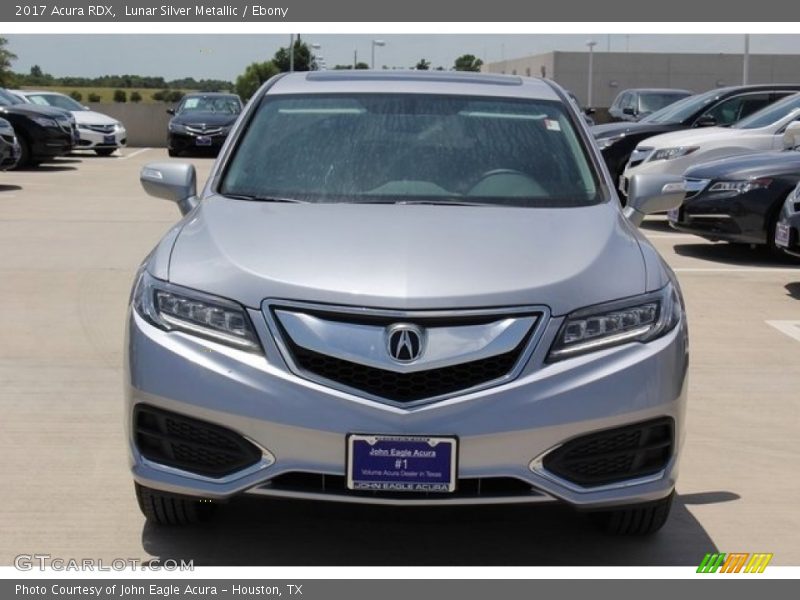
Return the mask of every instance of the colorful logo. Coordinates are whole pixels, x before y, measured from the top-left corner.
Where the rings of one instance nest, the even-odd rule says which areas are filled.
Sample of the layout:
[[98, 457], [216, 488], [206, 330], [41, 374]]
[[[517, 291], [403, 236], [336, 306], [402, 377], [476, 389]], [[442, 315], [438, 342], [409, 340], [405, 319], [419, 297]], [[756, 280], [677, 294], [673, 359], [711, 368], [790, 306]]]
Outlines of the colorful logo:
[[773, 557], [773, 553], [756, 553], [752, 554], [746, 553], [706, 553], [696, 572], [699, 573], [763, 573]]

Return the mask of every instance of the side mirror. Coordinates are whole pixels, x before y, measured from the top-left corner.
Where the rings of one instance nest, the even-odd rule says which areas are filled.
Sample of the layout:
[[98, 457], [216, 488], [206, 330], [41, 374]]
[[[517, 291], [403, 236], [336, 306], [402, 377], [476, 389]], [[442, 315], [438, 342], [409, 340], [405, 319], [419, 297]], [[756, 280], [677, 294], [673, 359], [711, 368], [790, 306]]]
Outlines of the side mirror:
[[173, 108], [168, 108], [167, 110], [166, 108], [166, 113], [173, 116], [176, 114], [176, 110]]
[[631, 107], [626, 107], [622, 110], [623, 114], [631, 116], [635, 116], [636, 115], [636, 111]]
[[186, 163], [178, 163], [163, 162], [159, 163], [148, 163], [140, 171], [140, 182], [144, 189], [149, 195], [175, 202], [178, 206], [182, 215], [186, 215], [198, 204], [196, 178], [196, 172], [193, 165]]
[[793, 149], [800, 146], [800, 121], [794, 121], [789, 123], [784, 132], [783, 137], [783, 145], [784, 149]]
[[684, 199], [686, 190], [683, 178], [670, 175], [640, 174], [632, 177], [629, 184], [627, 204], [623, 212], [628, 219], [637, 226], [641, 225], [645, 217], [649, 214], [664, 212], [680, 207]]
[[695, 122], [695, 127], [707, 127], [716, 126], [717, 122], [716, 118], [712, 115], [708, 114], [704, 114], [699, 117]]

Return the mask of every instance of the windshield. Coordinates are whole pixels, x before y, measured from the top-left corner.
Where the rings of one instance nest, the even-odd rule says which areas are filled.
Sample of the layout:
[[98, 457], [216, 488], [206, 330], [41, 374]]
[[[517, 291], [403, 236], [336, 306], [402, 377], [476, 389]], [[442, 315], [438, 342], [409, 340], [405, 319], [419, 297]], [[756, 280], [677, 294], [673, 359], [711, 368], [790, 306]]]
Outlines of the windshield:
[[482, 203], [527, 206], [581, 206], [601, 201], [595, 174], [562, 103], [542, 100], [482, 98], [409, 94], [326, 95], [266, 97], [261, 103], [226, 170], [219, 189], [222, 194], [263, 199], [292, 199], [311, 202], [425, 202]]
[[642, 93], [639, 97], [639, 108], [640, 112], [654, 112], [672, 104], [681, 99], [691, 95], [685, 92], [655, 92], [651, 93]]
[[59, 94], [25, 94], [31, 103], [39, 105], [56, 107], [70, 111], [81, 111], [86, 110], [83, 106], [68, 96]]
[[712, 90], [708, 92], [688, 97], [673, 103], [660, 110], [649, 115], [639, 122], [662, 123], [679, 123], [692, 118], [695, 114], [699, 112], [718, 98], [720, 94], [720, 90]]
[[746, 118], [731, 127], [739, 129], [752, 129], [766, 127], [781, 120], [794, 110], [800, 108], [800, 94], [795, 94], [768, 106]]
[[24, 102], [18, 98], [5, 90], [0, 89], [0, 106], [10, 106], [20, 104]]
[[178, 109], [177, 113], [210, 112], [235, 115], [241, 111], [242, 106], [239, 97], [234, 95], [228, 95], [224, 96], [190, 96], [185, 98]]

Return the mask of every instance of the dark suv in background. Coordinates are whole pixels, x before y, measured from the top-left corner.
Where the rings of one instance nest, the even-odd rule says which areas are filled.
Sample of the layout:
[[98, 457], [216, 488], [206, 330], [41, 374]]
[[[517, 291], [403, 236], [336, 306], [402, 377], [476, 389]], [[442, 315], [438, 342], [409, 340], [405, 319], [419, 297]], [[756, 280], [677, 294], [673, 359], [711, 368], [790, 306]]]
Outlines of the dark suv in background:
[[609, 114], [613, 121], [638, 121], [646, 116], [693, 94], [693, 92], [687, 90], [664, 88], [644, 88], [640, 89], [627, 89], [619, 93], [609, 109]]
[[728, 126], [772, 103], [800, 90], [800, 84], [763, 84], [757, 85], [720, 88], [685, 98], [649, 115], [638, 122], [615, 123], [593, 126], [592, 132], [613, 178], [617, 181], [622, 174], [633, 150], [639, 142], [659, 134], [696, 127], [719, 126]]
[[77, 129], [74, 117], [66, 111], [57, 108], [34, 105], [25, 103], [5, 89], [0, 88], [0, 117], [8, 121], [16, 133], [20, 148], [20, 154], [17, 167], [35, 167], [40, 163], [69, 153], [77, 139]]

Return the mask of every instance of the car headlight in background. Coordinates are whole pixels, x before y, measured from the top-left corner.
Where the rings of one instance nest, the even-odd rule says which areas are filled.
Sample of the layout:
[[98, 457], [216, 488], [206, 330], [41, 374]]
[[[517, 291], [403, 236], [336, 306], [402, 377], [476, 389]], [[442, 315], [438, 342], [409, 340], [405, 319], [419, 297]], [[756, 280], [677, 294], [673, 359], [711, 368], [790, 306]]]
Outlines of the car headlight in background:
[[683, 146], [679, 147], [674, 147], [658, 149], [654, 151], [649, 160], [651, 161], [662, 160], [670, 160], [691, 154], [699, 148], [697, 147], [692, 147]]
[[57, 127], [57, 123], [56, 120], [48, 117], [40, 116], [32, 116], [32, 120], [42, 127]]
[[721, 181], [717, 182], [711, 185], [708, 192], [732, 192], [736, 194], [746, 193], [753, 190], [761, 189], [765, 189], [771, 184], [772, 180], [768, 178], [758, 178], [760, 179]]
[[157, 327], [167, 331], [180, 331], [251, 352], [262, 352], [261, 348], [249, 317], [242, 306], [232, 301], [194, 290], [188, 289], [153, 278], [146, 270], [142, 268], [133, 295], [133, 305], [138, 314]]
[[608, 137], [596, 138], [595, 142], [599, 149], [603, 150], [609, 147], [625, 137], [625, 134], [619, 134], [619, 135]]
[[683, 312], [682, 302], [674, 285], [671, 283], [657, 292], [582, 309], [569, 315], [562, 325], [549, 353], [547, 361], [551, 362], [630, 342], [646, 342], [657, 338], [672, 330], [679, 321]]

